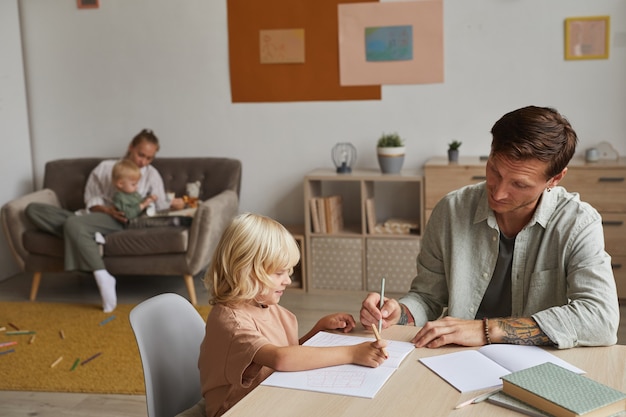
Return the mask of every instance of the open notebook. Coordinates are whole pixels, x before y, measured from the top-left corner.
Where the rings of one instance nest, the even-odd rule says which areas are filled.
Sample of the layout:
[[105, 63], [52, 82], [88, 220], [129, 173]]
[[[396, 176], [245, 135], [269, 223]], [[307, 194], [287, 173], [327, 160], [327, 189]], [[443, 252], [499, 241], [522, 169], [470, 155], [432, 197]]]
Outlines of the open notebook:
[[536, 346], [527, 346], [500, 344], [492, 344], [484, 346], [477, 350], [469, 349], [443, 355], [421, 358], [421, 362], [461, 392], [465, 392], [502, 386], [501, 376], [546, 362], [553, 363], [580, 374], [585, 372], [541, 348]]
[[[342, 365], [305, 371], [287, 372], [275, 372], [261, 383], [264, 385], [345, 395], [369, 398], [373, 398], [399, 366], [405, 358], [414, 348], [413, 343], [388, 340], [387, 350], [390, 357], [382, 365], [376, 368], [372, 368], [356, 365]], [[359, 337], [325, 332], [320, 332], [303, 344], [307, 346], [346, 346], [374, 340], [374, 338]]]

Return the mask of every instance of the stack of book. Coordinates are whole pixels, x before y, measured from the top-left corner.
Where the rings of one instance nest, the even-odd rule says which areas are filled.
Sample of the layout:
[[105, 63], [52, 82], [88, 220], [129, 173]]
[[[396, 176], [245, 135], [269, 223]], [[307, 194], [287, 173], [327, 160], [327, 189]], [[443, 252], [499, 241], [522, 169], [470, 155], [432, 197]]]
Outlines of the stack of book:
[[621, 416], [626, 409], [626, 394], [586, 377], [549, 362], [506, 375], [502, 377], [503, 384], [502, 393], [547, 414], [559, 417], [573, 417], [577, 416], [600, 417], [612, 416], [620, 412]]
[[310, 199], [311, 224], [314, 233], [337, 233], [343, 230], [344, 226], [343, 219], [343, 212], [342, 195], [332, 195], [325, 197], [315, 197]]

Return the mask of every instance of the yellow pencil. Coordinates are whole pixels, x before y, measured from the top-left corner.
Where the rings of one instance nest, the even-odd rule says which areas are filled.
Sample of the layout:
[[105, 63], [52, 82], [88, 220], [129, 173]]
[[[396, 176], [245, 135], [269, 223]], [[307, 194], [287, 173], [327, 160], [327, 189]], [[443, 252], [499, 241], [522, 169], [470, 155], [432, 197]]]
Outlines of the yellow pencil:
[[62, 356], [60, 357], [52, 363], [50, 367], [53, 368], [63, 360], [63, 357]]
[[[373, 323], [371, 324], [376, 340], [379, 341], [381, 340], [380, 334], [375, 324]], [[381, 349], [386, 359], [387, 358], [389, 357], [387, 350], [384, 348]]]

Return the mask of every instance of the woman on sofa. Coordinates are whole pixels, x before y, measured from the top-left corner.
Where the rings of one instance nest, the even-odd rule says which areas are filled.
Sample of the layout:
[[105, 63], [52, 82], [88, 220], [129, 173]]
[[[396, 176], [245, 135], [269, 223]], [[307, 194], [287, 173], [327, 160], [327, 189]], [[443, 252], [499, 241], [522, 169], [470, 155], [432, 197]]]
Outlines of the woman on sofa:
[[[26, 215], [39, 229], [51, 233], [64, 239], [65, 251], [64, 267], [66, 271], [78, 270], [92, 272], [96, 281], [102, 298], [103, 310], [106, 313], [112, 312], [117, 305], [116, 280], [105, 268], [99, 246], [95, 239], [96, 233], [103, 235], [122, 230], [129, 219], [112, 205], [112, 197], [116, 190], [111, 180], [113, 167], [118, 160], [104, 160], [90, 174], [84, 192], [85, 210], [75, 213], [55, 206], [39, 203], [31, 203], [26, 208]], [[157, 195], [156, 209], [183, 209], [184, 203], [182, 199], [176, 198], [169, 202], [166, 197], [162, 178], [157, 170], [150, 165], [159, 149], [159, 140], [150, 129], [143, 129], [130, 142], [125, 158], [132, 160], [141, 169], [141, 177], [137, 189], [141, 195], [152, 194]]]

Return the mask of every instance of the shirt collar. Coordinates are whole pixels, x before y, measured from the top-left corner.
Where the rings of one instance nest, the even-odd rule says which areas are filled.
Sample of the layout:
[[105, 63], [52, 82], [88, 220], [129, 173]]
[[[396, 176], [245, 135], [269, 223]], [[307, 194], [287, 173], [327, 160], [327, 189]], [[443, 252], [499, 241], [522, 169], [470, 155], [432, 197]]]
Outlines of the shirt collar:
[[[548, 222], [558, 203], [558, 198], [561, 193], [562, 189], [561, 187], [555, 187], [549, 192], [545, 189], [541, 196], [536, 209], [531, 219], [524, 228], [531, 227], [536, 223], [540, 224], [543, 228], [546, 228]], [[488, 205], [486, 182], [483, 186], [479, 204], [474, 217], [474, 223], [478, 223], [486, 220], [489, 226], [493, 228], [497, 228], [497, 224], [494, 212]]]

